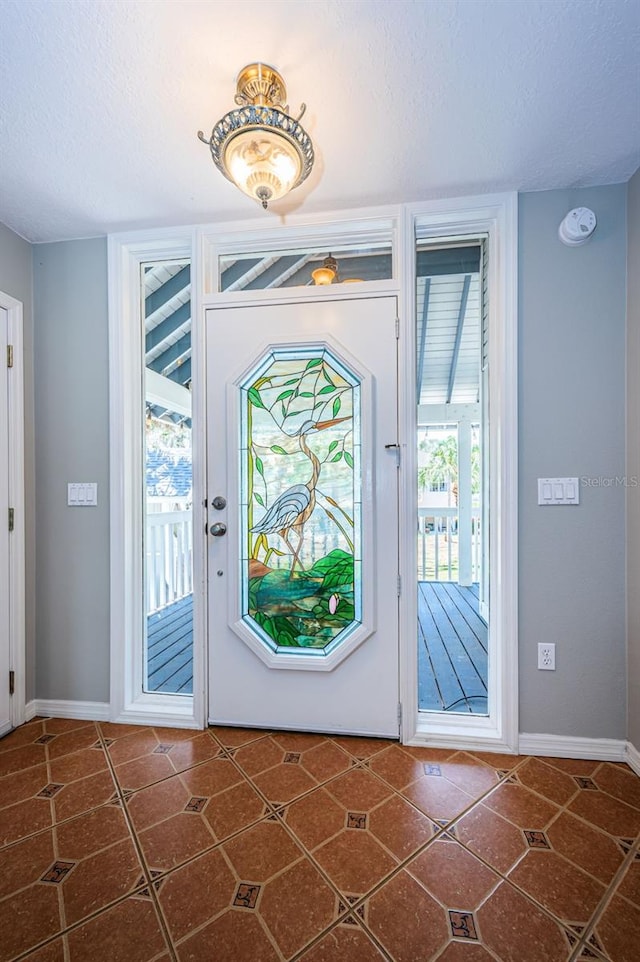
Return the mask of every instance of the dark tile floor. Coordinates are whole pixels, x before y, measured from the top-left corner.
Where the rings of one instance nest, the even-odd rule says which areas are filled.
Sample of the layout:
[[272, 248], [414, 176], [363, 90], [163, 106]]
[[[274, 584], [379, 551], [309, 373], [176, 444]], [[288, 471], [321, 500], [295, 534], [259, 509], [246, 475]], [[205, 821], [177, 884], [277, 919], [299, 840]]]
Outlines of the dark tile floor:
[[640, 780], [623, 764], [408, 748], [382, 740], [217, 728], [196, 732], [37, 718], [0, 741], [0, 962], [23, 958], [33, 962], [386, 962], [572, 962], [578, 960], [637, 962], [640, 957]]

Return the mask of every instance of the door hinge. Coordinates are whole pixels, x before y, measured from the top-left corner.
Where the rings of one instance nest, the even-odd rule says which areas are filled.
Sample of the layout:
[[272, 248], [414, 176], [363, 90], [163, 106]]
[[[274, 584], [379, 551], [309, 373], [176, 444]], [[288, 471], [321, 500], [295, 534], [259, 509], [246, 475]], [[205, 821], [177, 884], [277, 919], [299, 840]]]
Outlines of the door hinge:
[[13, 696], [15, 689], [15, 673], [12, 669], [9, 672], [9, 694]]
[[399, 701], [397, 707], [397, 715], [398, 725], [401, 726], [402, 722], [402, 705]]
[[397, 596], [399, 597], [401, 596], [402, 586], [402, 582], [401, 575], [397, 575]]
[[8, 529], [11, 533], [14, 529], [14, 520], [15, 512], [14, 508], [8, 508]]
[[12, 369], [14, 362], [14, 350], [13, 345], [7, 345], [7, 367]]
[[398, 317], [396, 317], [395, 322], [395, 335], [396, 339], [399, 339], [400, 329], [400, 322]]

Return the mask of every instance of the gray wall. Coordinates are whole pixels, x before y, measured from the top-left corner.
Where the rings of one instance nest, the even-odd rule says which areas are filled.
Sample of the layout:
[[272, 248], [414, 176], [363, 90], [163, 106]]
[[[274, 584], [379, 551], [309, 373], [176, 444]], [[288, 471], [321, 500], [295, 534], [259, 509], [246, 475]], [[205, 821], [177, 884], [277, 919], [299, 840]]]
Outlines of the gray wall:
[[[522, 194], [519, 202], [520, 420], [519, 482], [520, 728], [522, 732], [622, 739], [626, 737], [625, 568], [625, 488], [610, 480], [625, 474], [625, 382], [626, 184], [599, 188]], [[579, 507], [538, 507], [536, 477], [596, 478], [595, 486], [581, 485]], [[596, 233], [583, 247], [567, 248], [558, 241], [557, 226], [566, 213], [575, 206], [592, 207], [599, 221]], [[556, 642], [557, 671], [547, 673], [536, 668], [538, 642]]]
[[[37, 519], [37, 612], [36, 691], [39, 698], [109, 701], [109, 514], [108, 491], [108, 336], [106, 239], [91, 240], [34, 246], [35, 386], [37, 455], [36, 459]], [[66, 506], [68, 481], [98, 481], [98, 508], [70, 508]]]
[[[627, 474], [630, 479], [640, 479], [640, 169], [628, 184], [627, 312]], [[640, 487], [627, 487], [627, 510], [628, 662], [628, 739], [640, 752]]]
[[31, 245], [4, 225], [0, 223], [0, 290], [23, 303], [24, 372], [25, 498], [26, 572], [26, 700], [33, 699], [35, 691], [35, 637], [36, 633], [35, 616], [36, 607], [35, 598], [35, 478], [34, 455], [34, 393], [32, 263]]
[[[626, 185], [585, 190], [529, 193], [520, 198], [520, 731], [591, 737], [626, 738], [625, 583], [625, 489], [619, 485], [582, 486], [580, 507], [538, 508], [535, 483], [538, 476], [621, 477], [625, 471], [624, 379], [625, 351]], [[38, 608], [37, 693], [39, 697], [107, 701], [109, 640], [108, 497], [107, 269], [105, 240], [42, 245], [34, 248], [36, 331], [36, 386], [38, 569]], [[595, 236], [582, 248], [568, 249], [557, 240], [557, 225], [569, 209], [580, 204], [593, 207], [600, 221]], [[67, 509], [66, 484], [71, 480], [99, 481], [99, 509]], [[536, 670], [537, 642], [557, 642], [557, 671]]]

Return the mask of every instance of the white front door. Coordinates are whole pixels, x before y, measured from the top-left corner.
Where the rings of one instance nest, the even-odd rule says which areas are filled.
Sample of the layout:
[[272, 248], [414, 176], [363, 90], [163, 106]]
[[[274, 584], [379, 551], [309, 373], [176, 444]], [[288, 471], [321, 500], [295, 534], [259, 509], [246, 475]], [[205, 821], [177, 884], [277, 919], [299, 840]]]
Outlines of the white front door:
[[209, 585], [209, 718], [214, 723], [398, 736], [398, 476], [395, 447], [397, 438], [396, 331], [397, 302], [394, 296], [211, 309], [206, 312], [207, 357]]
[[0, 736], [12, 728], [9, 687], [10, 653], [10, 635], [9, 534], [9, 405], [7, 355], [8, 333], [8, 311], [0, 307]]

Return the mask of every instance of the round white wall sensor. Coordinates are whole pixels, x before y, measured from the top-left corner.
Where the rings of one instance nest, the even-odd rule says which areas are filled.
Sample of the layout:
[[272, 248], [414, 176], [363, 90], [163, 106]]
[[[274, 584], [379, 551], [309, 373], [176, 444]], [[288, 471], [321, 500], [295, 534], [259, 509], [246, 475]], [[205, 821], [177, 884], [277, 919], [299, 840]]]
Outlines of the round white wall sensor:
[[597, 223], [596, 217], [594, 213], [591, 209], [584, 207], [579, 207], [570, 211], [563, 220], [558, 229], [558, 236], [562, 243], [568, 246], [578, 246], [586, 242], [591, 236], [595, 230]]

